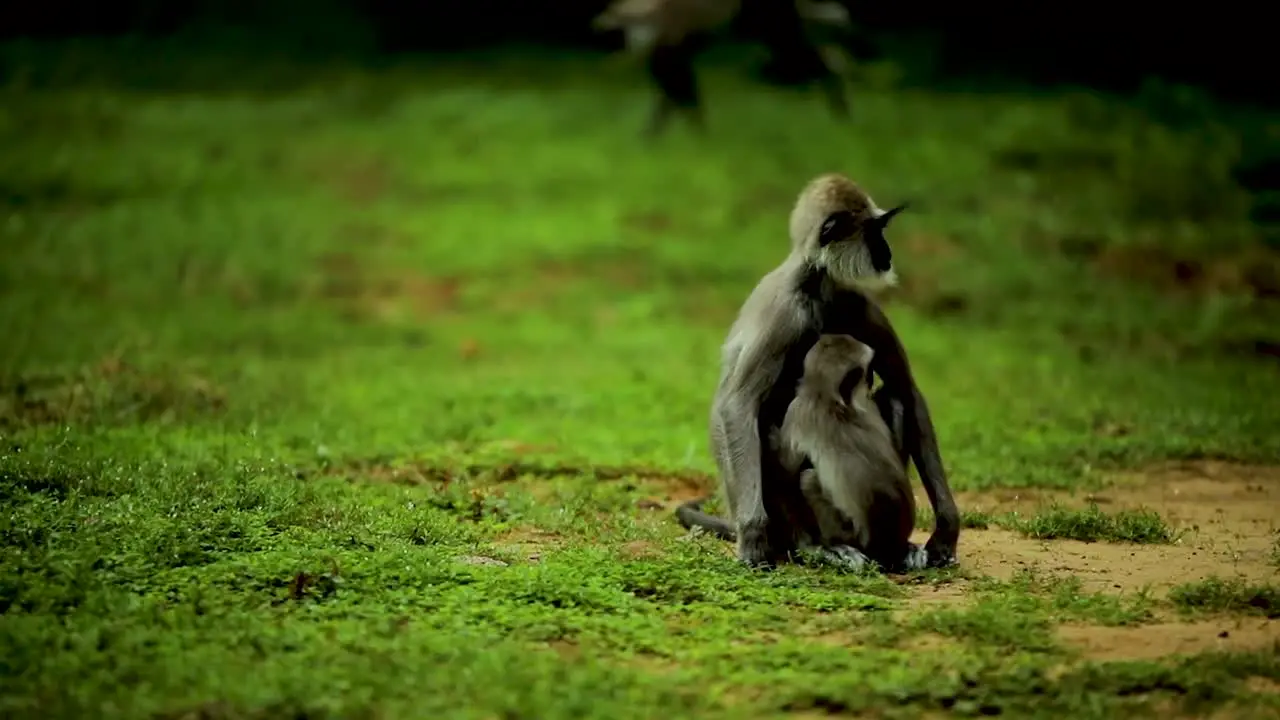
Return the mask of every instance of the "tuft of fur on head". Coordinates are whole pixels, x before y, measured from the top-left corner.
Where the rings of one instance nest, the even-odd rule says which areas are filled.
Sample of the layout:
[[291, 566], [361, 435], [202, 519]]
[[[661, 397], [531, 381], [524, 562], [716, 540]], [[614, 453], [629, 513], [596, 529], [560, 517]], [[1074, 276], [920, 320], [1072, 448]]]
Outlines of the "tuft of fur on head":
[[873, 295], [897, 284], [897, 276], [883, 231], [888, 221], [898, 210], [886, 211], [878, 207], [869, 195], [848, 177], [834, 172], [816, 177], [808, 183], [798, 196], [790, 217], [789, 228], [793, 254], [798, 254], [810, 265], [824, 269], [832, 280], [839, 286]]

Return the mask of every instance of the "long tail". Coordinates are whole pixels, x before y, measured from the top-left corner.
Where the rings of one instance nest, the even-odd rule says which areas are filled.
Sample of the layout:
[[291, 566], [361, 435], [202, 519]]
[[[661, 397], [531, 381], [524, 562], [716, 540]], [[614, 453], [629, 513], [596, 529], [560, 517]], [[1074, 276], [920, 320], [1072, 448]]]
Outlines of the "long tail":
[[701, 507], [711, 496], [707, 496], [682, 503], [676, 510], [675, 514], [678, 520], [684, 528], [692, 530], [695, 526], [711, 533], [720, 539], [736, 543], [736, 530], [727, 520], [702, 512]]

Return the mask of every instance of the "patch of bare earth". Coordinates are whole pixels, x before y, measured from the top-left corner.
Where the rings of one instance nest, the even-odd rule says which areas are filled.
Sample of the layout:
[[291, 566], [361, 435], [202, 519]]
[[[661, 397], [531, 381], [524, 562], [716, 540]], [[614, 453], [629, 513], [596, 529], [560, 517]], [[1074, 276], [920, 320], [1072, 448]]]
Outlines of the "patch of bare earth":
[[655, 558], [661, 555], [661, 550], [653, 543], [641, 540], [624, 543], [620, 548], [620, 553], [625, 557], [632, 559], [644, 559]]
[[322, 257], [319, 264], [318, 295], [338, 305], [342, 314], [353, 320], [392, 320], [406, 315], [419, 319], [427, 318], [456, 309], [462, 282], [456, 277], [433, 277], [403, 269], [369, 268], [351, 253], [332, 253]]
[[[927, 609], [933, 606], [955, 604], [964, 602], [967, 597], [967, 584], [962, 581], [957, 581], [943, 584], [933, 584], [913, 586], [908, 601], [909, 607], [913, 609]], [[927, 534], [914, 537], [914, 542], [923, 543], [927, 541]], [[962, 535], [962, 540], [967, 540], [966, 536]], [[961, 562], [965, 562], [962, 557]]]
[[690, 500], [711, 496], [715, 491], [714, 481], [711, 477], [694, 473], [682, 474], [654, 475], [644, 479], [640, 487], [646, 496], [637, 501], [637, 507], [642, 510], [665, 511], [673, 512], [679, 505]]
[[[597, 465], [515, 460], [478, 463], [428, 461], [408, 458], [398, 460], [380, 457], [368, 459], [349, 459], [325, 469], [326, 474], [366, 480], [384, 481], [405, 484], [437, 484], [446, 485], [459, 479], [468, 479], [488, 485], [497, 485], [523, 480], [534, 482], [564, 478], [592, 478], [599, 481], [626, 481], [628, 490], [643, 488], [651, 496], [637, 503], [644, 509], [653, 509], [711, 493], [715, 482], [709, 474], [693, 470], [667, 470], [636, 465]], [[513, 439], [493, 443], [490, 447], [501, 448], [517, 455], [529, 453], [550, 453], [556, 446], [525, 443]]]
[[556, 550], [564, 545], [565, 539], [557, 533], [534, 527], [522, 527], [505, 532], [495, 540], [496, 544], [515, 553], [530, 562], [539, 562], [547, 552]]
[[1248, 294], [1260, 299], [1280, 298], [1280, 255], [1264, 248], [1254, 248], [1220, 257], [1211, 262], [1177, 256], [1158, 246], [1137, 245], [1133, 246], [1106, 246], [1083, 252], [1091, 257], [1100, 272], [1130, 280], [1137, 280], [1169, 292], [1193, 295], [1205, 295], [1217, 293], [1233, 293]]
[[581, 648], [577, 643], [570, 640], [562, 639], [552, 640], [547, 642], [547, 648], [564, 658], [572, 660], [578, 659], [581, 655]]
[[[1086, 244], [1080, 252], [1090, 258], [1097, 271], [1101, 274], [1139, 282], [1168, 294], [1190, 298], [1199, 298], [1215, 295], [1230, 295], [1250, 298], [1253, 309], [1246, 311], [1246, 315], [1262, 319], [1273, 317], [1280, 308], [1280, 252], [1261, 247], [1226, 253], [1212, 261], [1174, 255], [1159, 246], [1145, 245], [1115, 247]], [[1254, 335], [1222, 339], [1222, 349], [1231, 352], [1280, 359], [1280, 337], [1269, 330]]]
[[210, 380], [196, 373], [172, 368], [144, 370], [129, 363], [117, 353], [71, 372], [0, 378], [0, 429], [15, 427], [62, 424], [92, 420], [106, 423], [163, 420], [222, 412], [227, 406], [227, 392]]
[[1269, 678], [1258, 677], [1254, 677], [1245, 682], [1248, 688], [1251, 692], [1263, 694], [1275, 694], [1280, 695], [1280, 682]]
[[1178, 655], [1192, 655], [1208, 651], [1255, 651], [1273, 647], [1280, 651], [1280, 621], [1248, 617], [1228, 617], [1194, 622], [1174, 622], [1128, 627], [1102, 627], [1087, 625], [1065, 625], [1058, 628], [1059, 639], [1086, 659], [1100, 661], [1125, 660], [1149, 660]]
[[1013, 489], [958, 493], [957, 502], [966, 511], [1033, 513], [1054, 502], [1066, 507], [1086, 507], [1091, 501], [1107, 512], [1145, 508], [1155, 510], [1177, 530], [1186, 531], [1176, 544], [1162, 545], [1032, 539], [1003, 529], [963, 530], [959, 550], [961, 565], [979, 574], [1005, 579], [1026, 568], [1078, 576], [1087, 590], [1132, 592], [1148, 586], [1156, 594], [1176, 585], [1200, 580], [1213, 576], [1267, 582], [1280, 577], [1272, 558], [1276, 530], [1280, 525], [1280, 468], [1213, 461], [1190, 461], [1165, 464], [1145, 470], [1118, 474], [1107, 489], [1091, 493]]
[[398, 177], [391, 163], [384, 157], [345, 153], [335, 153], [311, 159], [303, 169], [304, 175], [325, 186], [339, 198], [354, 205], [372, 204], [393, 194], [406, 192], [409, 188], [402, 178]]
[[[528, 313], [531, 309], [552, 306], [566, 296], [592, 283], [602, 282], [622, 295], [629, 295], [648, 286], [652, 281], [643, 258], [631, 253], [620, 253], [568, 259], [546, 259], [522, 268], [517, 275], [502, 279], [502, 289], [485, 302], [489, 310], [504, 313]], [[609, 324], [614, 320], [609, 296], [599, 294], [594, 301], [600, 304], [596, 319], [602, 324]]]

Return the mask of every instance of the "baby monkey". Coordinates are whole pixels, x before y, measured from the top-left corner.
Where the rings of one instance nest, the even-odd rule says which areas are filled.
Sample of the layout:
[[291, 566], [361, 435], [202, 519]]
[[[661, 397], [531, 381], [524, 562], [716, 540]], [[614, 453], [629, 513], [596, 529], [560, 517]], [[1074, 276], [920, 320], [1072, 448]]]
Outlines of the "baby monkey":
[[[915, 501], [900, 450], [895, 446], [890, 430], [870, 398], [873, 349], [848, 335], [824, 334], [805, 355], [803, 376], [774, 439], [780, 461], [790, 477], [800, 473], [800, 490], [814, 514], [817, 535], [810, 544], [824, 556], [846, 567], [860, 568], [872, 560], [888, 572], [925, 568], [927, 557], [925, 551], [908, 540], [915, 524]], [[813, 466], [801, 471], [807, 461]]]

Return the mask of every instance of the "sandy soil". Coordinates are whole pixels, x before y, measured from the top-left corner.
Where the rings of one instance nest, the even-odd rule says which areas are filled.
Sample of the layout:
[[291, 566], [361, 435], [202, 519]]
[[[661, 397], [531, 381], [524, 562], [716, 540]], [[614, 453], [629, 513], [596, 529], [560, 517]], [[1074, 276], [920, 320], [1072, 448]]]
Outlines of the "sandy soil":
[[1168, 464], [1140, 472], [1118, 475], [1107, 489], [1090, 494], [1046, 491], [1004, 490], [959, 494], [957, 501], [962, 509], [972, 511], [1034, 513], [1038, 507], [1055, 501], [1067, 507], [1085, 507], [1091, 500], [1107, 511], [1144, 508], [1156, 510], [1177, 529], [1187, 531], [1175, 545], [1145, 545], [1029, 539], [1000, 529], [963, 531], [959, 551], [961, 564], [977, 574], [1006, 578], [1022, 568], [1079, 576], [1089, 590], [1130, 592], [1147, 586], [1158, 594], [1172, 586], [1213, 576], [1264, 581], [1280, 580], [1280, 570], [1271, 557], [1280, 527], [1280, 467], [1245, 466], [1221, 462], [1199, 461]]
[[1059, 628], [1059, 638], [1088, 658], [1098, 660], [1139, 660], [1154, 659], [1175, 655], [1193, 654], [1210, 650], [1235, 651], [1256, 650], [1280, 643], [1280, 622], [1254, 617], [1233, 617], [1207, 620], [1179, 622], [1167, 622], [1129, 627], [1101, 627], [1086, 625], [1067, 625]]
[[[999, 490], [958, 494], [957, 502], [967, 511], [1034, 513], [1040, 506], [1054, 502], [1070, 507], [1085, 507], [1091, 500], [1107, 511], [1144, 508], [1154, 509], [1184, 534], [1175, 545], [1146, 545], [1030, 539], [1001, 529], [963, 531], [959, 551], [961, 565], [974, 574], [1006, 578], [1023, 569], [1080, 577], [1086, 590], [1128, 594], [1148, 587], [1157, 598], [1176, 585], [1215, 576], [1261, 582], [1280, 582], [1280, 570], [1273, 555], [1280, 526], [1280, 467], [1247, 466], [1215, 461], [1178, 462], [1115, 476], [1108, 488], [1091, 494], [1047, 491]], [[1229, 617], [1190, 620], [1170, 617], [1153, 624], [1122, 628], [1067, 624], [1059, 629], [1059, 638], [1086, 658], [1099, 660], [1148, 659], [1214, 650], [1280, 649], [1280, 621], [1246, 617]], [[965, 599], [964, 583], [916, 589], [916, 602], [956, 602]]]
[[[1024, 568], [1052, 575], [1075, 575], [1087, 591], [1129, 594], [1145, 589], [1160, 598], [1173, 586], [1214, 576], [1225, 579], [1241, 578], [1256, 582], [1280, 582], [1280, 569], [1273, 555], [1280, 527], [1280, 467], [1252, 466], [1216, 461], [1175, 462], [1115, 475], [1104, 490], [1091, 493], [1007, 489], [958, 493], [957, 502], [966, 511], [1035, 513], [1038, 508], [1055, 502], [1066, 507], [1085, 507], [1092, 501], [1108, 512], [1143, 508], [1154, 509], [1183, 535], [1173, 546], [1030, 539], [1004, 529], [963, 530], [959, 550], [960, 562], [969, 577], [991, 576], [1005, 580]], [[1102, 660], [1155, 658], [1220, 649], [1280, 648], [1280, 621], [1256, 617], [1180, 618], [1171, 613], [1156, 622], [1133, 627], [1061, 626], [1059, 638], [1085, 658]], [[966, 601], [970, 582], [963, 580], [949, 584], [912, 586], [912, 606]], [[705, 491], [675, 484], [649, 502], [653, 509], [673, 510], [678, 503]], [[929, 532], [918, 531], [914, 539], [924, 543]], [[926, 508], [928, 502], [921, 492], [916, 502]]]

